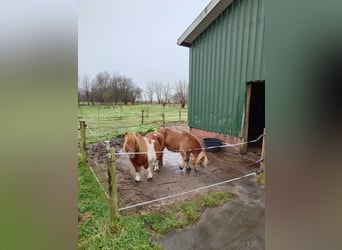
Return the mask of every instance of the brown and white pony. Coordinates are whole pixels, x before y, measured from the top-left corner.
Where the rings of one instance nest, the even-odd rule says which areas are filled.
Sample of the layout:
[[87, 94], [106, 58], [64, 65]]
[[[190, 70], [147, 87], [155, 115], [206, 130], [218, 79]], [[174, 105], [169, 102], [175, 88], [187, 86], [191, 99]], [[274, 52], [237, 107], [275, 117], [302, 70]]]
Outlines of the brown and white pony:
[[157, 132], [161, 133], [164, 137], [165, 143], [166, 148], [171, 151], [180, 153], [182, 157], [183, 161], [179, 169], [186, 167], [187, 170], [191, 170], [189, 163], [190, 153], [192, 156], [192, 166], [196, 172], [199, 166], [206, 166], [208, 161], [204, 148], [202, 144], [199, 139], [189, 132], [185, 131], [179, 131], [167, 128], [160, 128]]
[[[162, 153], [160, 156], [159, 152], [163, 150], [162, 145], [160, 143], [158, 138], [163, 136], [153, 135], [153, 134], [146, 137], [141, 136], [138, 132], [130, 132], [125, 134], [125, 139], [123, 147], [123, 151], [129, 153], [133, 153], [128, 155], [130, 160], [132, 164], [135, 169], [136, 173], [135, 181], [140, 183], [141, 179], [140, 172], [143, 166], [148, 172], [147, 180], [152, 180], [153, 176], [151, 168], [154, 166], [155, 170], [159, 169], [159, 164], [158, 162], [162, 156]], [[156, 152], [157, 150], [158, 154], [158, 157]]]

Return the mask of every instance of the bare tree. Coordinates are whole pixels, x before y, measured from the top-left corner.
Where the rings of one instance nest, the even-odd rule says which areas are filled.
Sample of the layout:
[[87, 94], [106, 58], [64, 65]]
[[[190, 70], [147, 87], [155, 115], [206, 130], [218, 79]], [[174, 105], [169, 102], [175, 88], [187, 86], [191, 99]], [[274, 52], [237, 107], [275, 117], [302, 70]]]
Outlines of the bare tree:
[[126, 105], [129, 101], [133, 104], [142, 97], [142, 89], [134, 84], [132, 80], [125, 76], [114, 73], [111, 76], [108, 72], [104, 71], [99, 73], [91, 80], [88, 74], [84, 74], [78, 79], [79, 91], [79, 99], [86, 100], [89, 106], [90, 100], [94, 106], [94, 102], [109, 103], [115, 102], [113, 103], [124, 102]]
[[96, 101], [101, 102], [109, 102], [111, 98], [111, 94], [109, 90], [110, 85], [111, 81], [111, 77], [109, 73], [105, 71], [103, 72], [101, 72], [96, 75], [92, 82], [92, 93], [94, 93], [94, 97]]
[[123, 81], [122, 78], [124, 78], [120, 75], [116, 73], [113, 73], [111, 79], [110, 89], [111, 95], [111, 99], [116, 105], [120, 100], [120, 92], [119, 83]]
[[172, 87], [170, 83], [166, 83], [168, 84], [163, 84], [162, 87], [163, 101], [165, 103], [169, 103], [172, 90]]
[[131, 79], [123, 76], [124, 77], [121, 77], [118, 87], [119, 86], [120, 99], [126, 104], [130, 101], [133, 105], [137, 99], [141, 98], [142, 93], [142, 89], [141, 88], [136, 86]]
[[130, 100], [133, 105], [139, 98], [140, 100], [142, 96], [142, 92], [143, 92], [141, 88], [137, 86], [133, 86], [133, 88], [131, 92], [131, 100]]
[[110, 89], [111, 81], [112, 79], [110, 74], [106, 71], [104, 71], [102, 75], [103, 79], [103, 84], [101, 92], [103, 100], [105, 103], [109, 103], [111, 100], [111, 94]]
[[156, 95], [158, 104], [161, 104], [162, 100], [162, 94], [163, 86], [162, 82], [158, 81], [154, 81], [153, 83], [154, 91]]
[[153, 101], [154, 90], [154, 86], [153, 82], [149, 82], [148, 84], [147, 82], [146, 90], [145, 92], [146, 96], [150, 103], [154, 102]]
[[179, 80], [176, 84], [176, 90], [175, 97], [178, 103], [180, 103], [182, 108], [184, 108], [186, 103], [187, 103], [188, 99], [188, 83], [185, 81]]
[[90, 99], [90, 90], [91, 92], [90, 86], [91, 88], [90, 76], [86, 73], [85, 72], [82, 76], [81, 82], [85, 97], [86, 100], [88, 105], [89, 105]]

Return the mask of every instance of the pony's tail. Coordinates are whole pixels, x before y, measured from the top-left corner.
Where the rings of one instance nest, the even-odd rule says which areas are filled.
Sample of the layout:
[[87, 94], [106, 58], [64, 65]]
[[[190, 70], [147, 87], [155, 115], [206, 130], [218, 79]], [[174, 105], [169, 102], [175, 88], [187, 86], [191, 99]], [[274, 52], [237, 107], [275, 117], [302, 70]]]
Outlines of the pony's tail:
[[207, 166], [208, 162], [208, 160], [204, 150], [202, 150], [199, 154], [197, 158], [197, 163], [196, 161], [197, 165], [198, 165], [202, 164], [205, 168]]

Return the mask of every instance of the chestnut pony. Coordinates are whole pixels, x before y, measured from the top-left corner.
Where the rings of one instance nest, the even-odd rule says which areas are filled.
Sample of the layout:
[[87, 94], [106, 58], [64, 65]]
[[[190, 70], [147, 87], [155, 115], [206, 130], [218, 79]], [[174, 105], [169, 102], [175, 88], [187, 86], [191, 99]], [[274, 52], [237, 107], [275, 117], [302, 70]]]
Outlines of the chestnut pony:
[[208, 161], [204, 148], [202, 144], [199, 139], [189, 132], [185, 131], [179, 131], [167, 128], [161, 128], [157, 131], [164, 136], [165, 144], [166, 148], [171, 151], [178, 152], [181, 154], [183, 161], [179, 169], [186, 167], [187, 170], [191, 170], [189, 163], [190, 153], [192, 156], [192, 166], [196, 172], [199, 166], [206, 166]]
[[140, 183], [141, 179], [140, 172], [143, 166], [148, 172], [147, 180], [151, 180], [153, 176], [151, 169], [154, 165], [154, 171], [158, 170], [162, 163], [162, 153], [160, 153], [164, 148], [164, 140], [163, 136], [157, 133], [149, 133], [145, 138], [138, 133], [134, 132], [130, 132], [125, 134], [125, 139], [123, 147], [123, 151], [129, 153], [133, 153], [128, 155], [130, 160], [132, 164], [135, 169], [136, 173], [135, 181]]

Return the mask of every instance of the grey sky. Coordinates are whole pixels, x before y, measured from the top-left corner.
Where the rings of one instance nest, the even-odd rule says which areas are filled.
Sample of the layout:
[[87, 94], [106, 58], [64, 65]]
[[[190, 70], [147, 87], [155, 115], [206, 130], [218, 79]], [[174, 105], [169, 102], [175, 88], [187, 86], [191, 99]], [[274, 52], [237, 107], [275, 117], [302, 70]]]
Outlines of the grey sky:
[[188, 80], [189, 49], [175, 44], [178, 38], [200, 13], [210, 1], [206, 0], [171, 0], [167, 1], [157, 0], [137, 0], [133, 1], [125, 0], [79, 0], [78, 46], [78, 62], [79, 74], [87, 73], [92, 77], [98, 73], [105, 70], [110, 73], [115, 72], [132, 78], [134, 83], [144, 88], [146, 83], [155, 80], [173, 84], [180, 79]]

